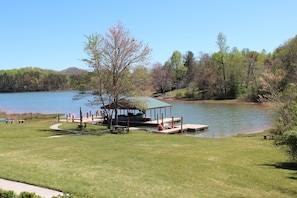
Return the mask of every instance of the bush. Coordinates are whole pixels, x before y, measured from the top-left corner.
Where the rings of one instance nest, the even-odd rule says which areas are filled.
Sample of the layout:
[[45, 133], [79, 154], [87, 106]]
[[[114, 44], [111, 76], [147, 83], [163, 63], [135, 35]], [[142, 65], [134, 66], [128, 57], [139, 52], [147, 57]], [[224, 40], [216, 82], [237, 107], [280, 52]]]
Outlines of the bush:
[[8, 191], [1, 189], [0, 190], [0, 198], [17, 198], [18, 196], [12, 191]]
[[37, 195], [34, 193], [25, 192], [21, 192], [19, 196], [19, 198], [43, 198], [41, 196]]
[[21, 192], [20, 195], [17, 195], [14, 191], [10, 191], [9, 189], [9, 191], [1, 189], [0, 190], [0, 198], [42, 198], [41, 196], [37, 195], [34, 193], [25, 192]]
[[292, 158], [296, 160], [297, 158], [297, 128], [294, 129], [290, 131], [285, 132], [280, 136], [276, 139], [277, 146], [278, 145], [282, 145], [283, 147], [286, 151]]

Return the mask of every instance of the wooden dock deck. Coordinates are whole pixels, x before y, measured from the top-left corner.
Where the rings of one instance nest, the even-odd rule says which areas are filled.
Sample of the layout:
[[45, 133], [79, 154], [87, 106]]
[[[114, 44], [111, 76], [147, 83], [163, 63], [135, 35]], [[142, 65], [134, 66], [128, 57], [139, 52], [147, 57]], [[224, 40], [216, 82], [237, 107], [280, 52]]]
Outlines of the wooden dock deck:
[[209, 128], [209, 126], [207, 125], [191, 124], [183, 124], [182, 126], [180, 125], [170, 129], [165, 129], [161, 131], [154, 130], [150, 131], [154, 133], [167, 134], [173, 134], [185, 132], [195, 132], [204, 130]]

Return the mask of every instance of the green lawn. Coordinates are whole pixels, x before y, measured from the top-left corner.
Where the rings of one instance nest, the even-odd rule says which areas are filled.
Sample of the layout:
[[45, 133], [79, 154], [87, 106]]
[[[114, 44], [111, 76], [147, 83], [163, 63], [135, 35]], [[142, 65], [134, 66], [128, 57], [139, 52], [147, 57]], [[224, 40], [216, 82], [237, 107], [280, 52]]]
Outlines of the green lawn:
[[[133, 131], [128, 134], [76, 135], [71, 135], [59, 137], [52, 137], [58, 134], [49, 130], [49, 126], [55, 123], [42, 120], [37, 120], [20, 124], [10, 124], [0, 123], [0, 177], [43, 186], [87, 197], [201, 197], [297, 197], [297, 168], [295, 163], [290, 163], [287, 156], [280, 150], [274, 146], [272, 140], [263, 140], [262, 136], [258, 134], [217, 139], [199, 138], [180, 135], [164, 135], [148, 133], [141, 131]], [[60, 128], [75, 128], [78, 124], [64, 123]], [[96, 126], [88, 126], [87, 129], [91, 130], [104, 129]]]

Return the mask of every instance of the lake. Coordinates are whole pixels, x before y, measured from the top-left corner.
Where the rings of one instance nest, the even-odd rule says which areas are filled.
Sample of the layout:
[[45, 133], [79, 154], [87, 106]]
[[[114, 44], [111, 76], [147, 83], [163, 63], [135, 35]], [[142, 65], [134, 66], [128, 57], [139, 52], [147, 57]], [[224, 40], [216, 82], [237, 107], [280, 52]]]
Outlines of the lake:
[[[209, 129], [202, 133], [188, 133], [187, 135], [202, 137], [222, 137], [229, 136], [240, 133], [259, 131], [270, 128], [272, 121], [272, 110], [269, 108], [262, 105], [254, 104], [219, 104], [191, 103], [176, 101], [165, 101], [172, 105], [172, 116], [177, 117], [183, 117], [185, 123], [209, 125]], [[10, 93], [0, 94], [0, 109], [8, 113], [53, 113], [74, 114], [79, 115], [79, 108], [81, 107], [83, 112], [95, 111], [100, 110], [100, 107], [92, 107], [86, 103], [92, 98], [88, 97], [78, 100], [72, 100], [79, 93], [75, 91], [66, 91], [64, 92], [41, 92], [19, 93]]]
[[172, 111], [175, 117], [184, 117], [184, 123], [188, 123], [205, 124], [209, 125], [209, 129], [206, 132], [193, 134], [193, 135], [201, 137], [221, 137], [233, 135], [240, 133], [244, 133], [260, 131], [270, 128], [272, 125], [273, 119], [273, 112], [271, 108], [263, 105], [257, 104], [211, 104], [173, 102], [170, 102], [173, 106]]

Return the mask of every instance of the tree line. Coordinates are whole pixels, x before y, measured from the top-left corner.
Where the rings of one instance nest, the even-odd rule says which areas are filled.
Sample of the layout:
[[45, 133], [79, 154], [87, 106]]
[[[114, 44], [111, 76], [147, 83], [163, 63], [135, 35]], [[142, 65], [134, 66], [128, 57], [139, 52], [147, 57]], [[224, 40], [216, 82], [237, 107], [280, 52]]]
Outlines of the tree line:
[[227, 38], [221, 33], [219, 33], [216, 42], [219, 50], [213, 54], [201, 53], [196, 57], [190, 50], [183, 55], [178, 51], [174, 51], [171, 57], [163, 65], [157, 62], [153, 65], [152, 74], [154, 89], [163, 94], [171, 90], [183, 88], [187, 90], [185, 97], [189, 99], [241, 99], [260, 102], [266, 101], [272, 97], [282, 92], [289, 86], [297, 82], [297, 36], [289, 40], [275, 49], [274, 53], [266, 53], [265, 49], [260, 52], [254, 51], [247, 49], [240, 50], [236, 47], [230, 48], [227, 44]]
[[[290, 83], [295, 82], [296, 74], [295, 67], [296, 57], [296, 48], [290, 46], [296, 41], [296, 37], [290, 40], [276, 49], [273, 53], [266, 53], [265, 49], [260, 52], [254, 51], [247, 49], [240, 50], [236, 47], [230, 48], [227, 44], [227, 38], [219, 32], [216, 43], [218, 47], [218, 51], [212, 54], [200, 53], [196, 58], [190, 50], [183, 55], [178, 51], [174, 51], [169, 60], [163, 65], [159, 63], [154, 63], [152, 71], [153, 85], [156, 90], [161, 93], [175, 89], [186, 88], [186, 93], [185, 97], [191, 99], [234, 99], [239, 98], [247, 100], [260, 102], [267, 98], [270, 92], [265, 85], [267, 81], [267, 75], [276, 72], [281, 72], [285, 75], [281, 81], [280, 89]], [[292, 48], [291, 50], [287, 48]]]
[[28, 67], [26, 68], [7, 70], [0, 70], [0, 93], [17, 92], [24, 92], [47, 91], [52, 91], [71, 90], [75, 90], [84, 89], [88, 83], [88, 78], [89, 80], [91, 74], [87, 72], [82, 72], [75, 74], [70, 71], [70, 73], [64, 72], [58, 72], [53, 70], [49, 70], [37, 68]]

